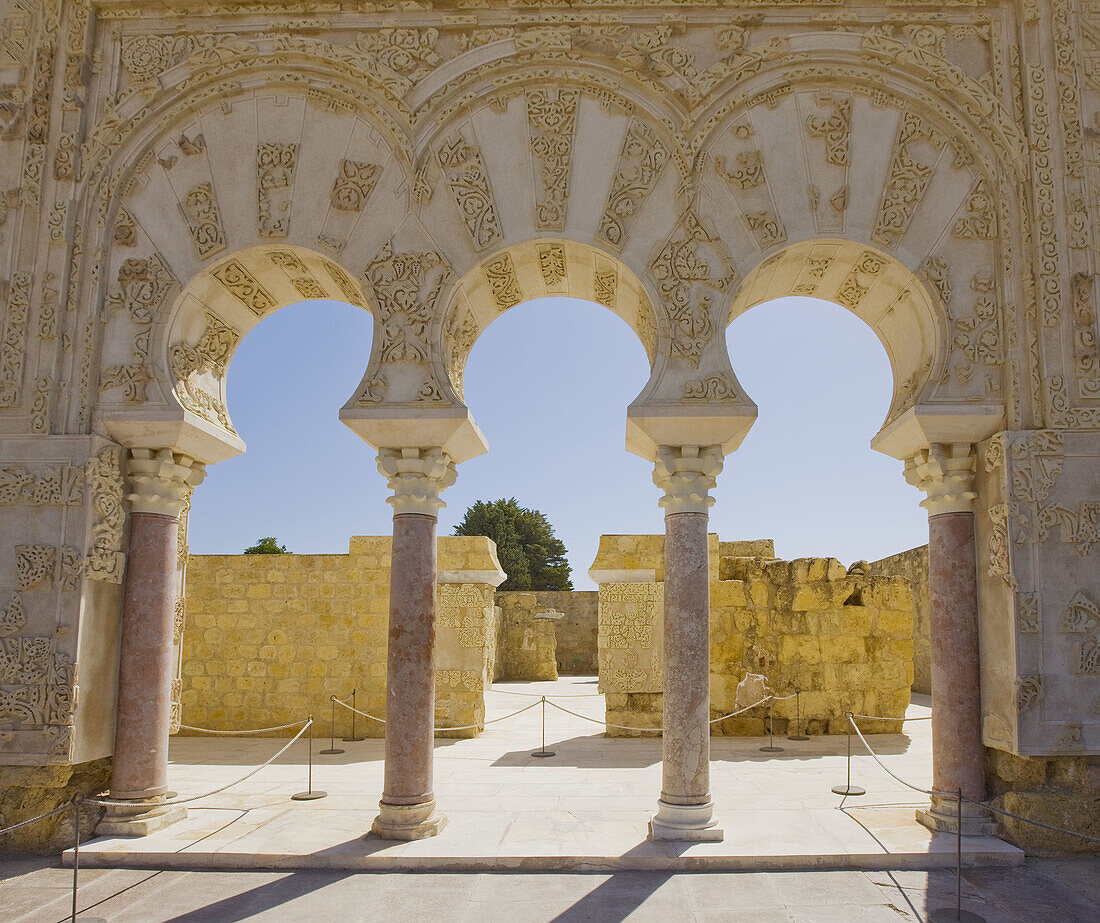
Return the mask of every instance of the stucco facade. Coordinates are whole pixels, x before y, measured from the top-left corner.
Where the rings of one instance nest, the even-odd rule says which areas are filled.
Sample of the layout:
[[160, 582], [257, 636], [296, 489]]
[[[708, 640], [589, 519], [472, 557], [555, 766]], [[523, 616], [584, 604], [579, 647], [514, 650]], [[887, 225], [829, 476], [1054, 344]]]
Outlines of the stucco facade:
[[[757, 303], [791, 293], [834, 300], [865, 320], [886, 347], [895, 377], [891, 407], [873, 447], [905, 461], [932, 517], [970, 517], [932, 530], [932, 616], [961, 611], [970, 647], [953, 666], [958, 710], [940, 712], [972, 771], [982, 744], [1013, 754], [1078, 759], [1100, 754], [1097, 517], [1100, 500], [1100, 378], [1096, 294], [1100, 10], [1094, 0], [955, 0], [844, 4], [828, 2], [452, 2], [343, 4], [0, 0], [0, 535], [1, 764], [29, 767], [91, 762], [116, 750], [117, 696], [137, 697], [141, 668], [119, 661], [128, 576], [138, 515], [179, 517], [205, 468], [244, 450], [225, 406], [226, 375], [238, 341], [268, 314], [301, 298], [334, 297], [372, 312], [373, 350], [340, 418], [374, 448], [395, 492], [395, 542], [422, 571], [391, 595], [391, 607], [434, 594], [434, 538], [407, 516], [433, 516], [460, 463], [488, 449], [462, 394], [462, 373], [472, 345], [493, 318], [526, 299], [560, 293], [603, 303], [634, 329], [651, 359], [651, 378], [626, 412], [626, 449], [654, 461], [670, 529], [682, 535], [684, 574], [702, 567], [705, 521], [709, 488], [757, 415], [726, 354], [725, 325]], [[698, 594], [664, 599], [672, 660], [698, 658], [705, 582], [692, 577]], [[159, 573], [142, 658], [179, 665], [170, 598], [183, 573]], [[429, 723], [430, 670], [411, 646], [389, 664], [419, 678], [408, 691], [419, 735]], [[178, 674], [156, 668], [157, 729], [180, 688]], [[684, 666], [675, 707], [702, 714], [700, 678]], [[980, 584], [951, 582], [972, 558]], [[168, 548], [143, 549], [167, 568]]]

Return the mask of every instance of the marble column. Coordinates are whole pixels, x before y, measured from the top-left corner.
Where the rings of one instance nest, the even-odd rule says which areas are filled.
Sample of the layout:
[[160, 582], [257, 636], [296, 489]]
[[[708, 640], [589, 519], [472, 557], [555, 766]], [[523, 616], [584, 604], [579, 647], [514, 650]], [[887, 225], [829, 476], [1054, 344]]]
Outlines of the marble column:
[[715, 501], [709, 495], [723, 464], [719, 447], [659, 447], [653, 480], [665, 493], [659, 504], [665, 509], [664, 672], [662, 754], [662, 789], [657, 811], [650, 823], [650, 837], [655, 840], [712, 841], [723, 839], [709, 791], [710, 729], [709, 671], [710, 673], [708, 511]]
[[436, 809], [433, 786], [435, 668], [434, 664], [437, 566], [436, 535], [438, 509], [445, 505], [439, 494], [455, 481], [455, 468], [449, 457], [439, 449], [408, 448], [399, 450], [381, 449], [378, 458], [379, 469], [387, 478], [394, 495], [387, 501], [394, 507], [387, 665], [387, 697], [384, 784], [379, 814], [372, 824], [372, 833], [389, 840], [414, 840], [438, 834], [446, 824], [446, 817]]
[[109, 797], [129, 804], [108, 809], [96, 832], [101, 835], [143, 836], [187, 815], [184, 806], [165, 805], [170, 722], [174, 611], [177, 594], [177, 550], [179, 519], [186, 490], [202, 481], [205, 467], [169, 450], [133, 449], [129, 466], [131, 515], [124, 588], [114, 752]]
[[[970, 443], [934, 445], [920, 452], [906, 464], [906, 478], [927, 494], [922, 504], [929, 513], [929, 577], [932, 708], [933, 790], [946, 792], [962, 791], [964, 797], [979, 801], [985, 798], [984, 749], [981, 733], [981, 708], [976, 557], [973, 505], [976, 456]], [[934, 830], [956, 832], [958, 827], [957, 799], [934, 794], [929, 810], [917, 810], [917, 820]], [[963, 802], [963, 835], [985, 835], [994, 831], [989, 812], [979, 806]]]

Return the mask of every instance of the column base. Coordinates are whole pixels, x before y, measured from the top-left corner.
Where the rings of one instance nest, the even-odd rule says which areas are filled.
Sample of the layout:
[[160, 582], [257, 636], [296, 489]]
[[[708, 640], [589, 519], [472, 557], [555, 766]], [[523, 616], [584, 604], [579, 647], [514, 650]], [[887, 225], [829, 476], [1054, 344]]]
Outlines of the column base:
[[[957, 803], [954, 798], [933, 795], [929, 809], [918, 809], [915, 813], [916, 820], [932, 831], [957, 835], [959, 831], [959, 819]], [[993, 836], [998, 835], [998, 827], [990, 812], [983, 807], [964, 800], [962, 808], [962, 837]]]
[[657, 813], [649, 820], [650, 840], [696, 841], [720, 841], [724, 839], [724, 832], [713, 813], [713, 803], [709, 801], [703, 804], [689, 805], [680, 805], [669, 803], [659, 799]]
[[396, 805], [380, 801], [380, 813], [372, 823], [371, 833], [383, 839], [409, 841], [435, 836], [443, 830], [447, 823], [447, 817], [436, 810], [436, 802], [433, 800], [425, 803], [412, 805]]
[[105, 815], [95, 829], [95, 835], [102, 836], [142, 837], [164, 828], [187, 817], [187, 809], [182, 805], [165, 805], [162, 796], [158, 798], [134, 801], [132, 805], [107, 807]]

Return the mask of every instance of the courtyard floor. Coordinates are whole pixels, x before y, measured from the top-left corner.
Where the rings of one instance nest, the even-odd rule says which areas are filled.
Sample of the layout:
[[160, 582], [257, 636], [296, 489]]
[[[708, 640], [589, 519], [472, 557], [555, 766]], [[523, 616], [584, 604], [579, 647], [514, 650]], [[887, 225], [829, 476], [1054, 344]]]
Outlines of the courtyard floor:
[[[406, 844], [366, 838], [382, 787], [383, 741], [336, 742], [346, 753], [324, 756], [328, 737], [314, 741], [313, 787], [329, 793], [316, 801], [292, 801], [289, 796], [306, 788], [306, 741], [299, 742], [274, 764], [229, 791], [190, 804], [188, 819], [142, 839], [100, 839], [81, 847], [82, 865], [170, 869], [322, 869], [402, 871], [576, 870], [923, 869], [955, 864], [955, 838], [932, 834], [913, 820], [922, 797], [891, 778], [855, 742], [851, 781], [867, 789], [867, 795], [842, 802], [830, 789], [845, 782], [845, 737], [815, 737], [803, 742], [776, 739], [783, 752], [765, 753], [763, 738], [712, 738], [712, 792], [725, 837], [721, 843], [675, 844], [649, 842], [646, 828], [660, 789], [660, 740], [603, 737], [601, 724], [604, 704], [592, 677], [568, 677], [554, 683], [497, 684], [487, 696], [487, 719], [499, 718], [535, 702], [537, 707], [489, 726], [478, 739], [436, 741], [436, 796], [450, 823], [439, 836]], [[183, 798], [227, 784], [270, 757], [285, 739], [173, 738], [169, 782]], [[902, 735], [877, 735], [869, 739], [886, 764], [903, 779], [925, 788], [931, 781], [930, 722], [913, 720]], [[967, 863], [1008, 866], [1023, 862], [1022, 852], [992, 837], [963, 840]], [[556, 754], [543, 760], [530, 755], [541, 745], [542, 693], [577, 714], [546, 707], [546, 746]], [[929, 714], [928, 699], [918, 696], [908, 714], [917, 718]], [[317, 732], [328, 730], [328, 716], [323, 716]]]

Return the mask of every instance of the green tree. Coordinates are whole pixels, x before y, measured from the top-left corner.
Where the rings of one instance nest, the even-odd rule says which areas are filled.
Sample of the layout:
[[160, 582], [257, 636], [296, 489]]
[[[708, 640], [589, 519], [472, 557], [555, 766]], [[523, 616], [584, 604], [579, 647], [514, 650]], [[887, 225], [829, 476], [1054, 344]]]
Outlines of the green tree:
[[269, 536], [259, 539], [256, 544], [245, 549], [244, 554], [284, 554], [289, 553], [285, 545], [279, 545], [275, 537]]
[[478, 501], [468, 508], [461, 523], [455, 529], [456, 535], [489, 537], [496, 543], [498, 558], [508, 577], [499, 589], [506, 590], [572, 590], [571, 569], [566, 557], [567, 550], [563, 542], [555, 537], [551, 524], [540, 511], [520, 507], [515, 498], [492, 501]]

